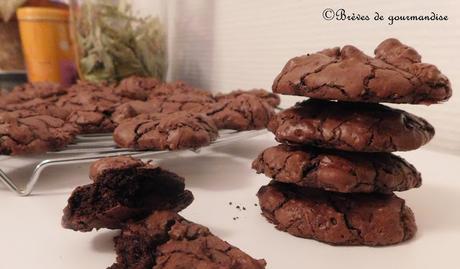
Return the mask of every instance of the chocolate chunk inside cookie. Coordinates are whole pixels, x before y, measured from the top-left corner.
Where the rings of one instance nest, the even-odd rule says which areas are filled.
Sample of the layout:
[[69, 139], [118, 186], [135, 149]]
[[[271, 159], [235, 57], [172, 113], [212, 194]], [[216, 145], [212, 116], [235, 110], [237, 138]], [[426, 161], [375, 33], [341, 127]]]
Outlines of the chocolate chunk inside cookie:
[[324, 189], [329, 191], [342, 192], [373, 192], [390, 193], [394, 191], [402, 191], [421, 186], [421, 175], [414, 167], [403, 159], [390, 153], [368, 153], [348, 152], [322, 148], [279, 145], [264, 150], [253, 163], [252, 167], [259, 173], [263, 173], [276, 181], [295, 184], [301, 186]]
[[126, 221], [142, 219], [155, 210], [167, 210], [180, 211], [189, 205], [193, 199], [192, 193], [185, 189], [184, 179], [175, 174], [148, 163], [129, 157], [113, 157], [99, 160], [92, 165], [90, 174], [94, 183], [78, 187], [73, 192], [64, 211], [64, 215], [62, 219], [62, 225], [66, 228], [84, 232], [99, 228], [118, 229], [122, 227]]
[[405, 241], [413, 237], [417, 230], [413, 213], [405, 204], [404, 200], [392, 194], [380, 194], [376, 193], [368, 194], [345, 194], [325, 191], [317, 189], [304, 188], [291, 184], [273, 182], [261, 188], [258, 193], [259, 201], [264, 216], [280, 230], [299, 237], [309, 238], [335, 245], [357, 245], [380, 246], [395, 244]]
[[308, 144], [320, 147], [332, 148], [350, 151], [375, 152], [386, 152], [414, 150], [429, 142], [434, 135], [434, 128], [425, 120], [410, 113], [378, 104], [341, 102], [309, 99], [277, 114], [272, 119], [268, 125], [268, 129], [274, 133], [278, 141], [282, 143], [299, 145]]
[[261, 269], [265, 268], [265, 261], [253, 259], [247, 254], [219, 238], [211, 233], [208, 228], [188, 221], [173, 212], [163, 211], [157, 211], [142, 221], [135, 223], [131, 223], [122, 229], [121, 234], [115, 238], [115, 248], [117, 252], [117, 263], [110, 267], [112, 269], [126, 269], [131, 268], [146, 269], [189, 268], [250, 269]]
[[412, 48], [403, 44], [395, 39], [386, 39], [375, 49], [375, 57], [368, 56], [355, 47], [349, 45], [342, 48], [327, 49], [316, 53], [304, 55], [290, 59], [274, 82], [272, 88], [275, 93], [305, 96], [320, 99], [362, 102], [381, 102], [423, 104], [432, 104], [448, 100], [453, 95], [449, 80], [433, 65], [421, 62], [421, 56]]

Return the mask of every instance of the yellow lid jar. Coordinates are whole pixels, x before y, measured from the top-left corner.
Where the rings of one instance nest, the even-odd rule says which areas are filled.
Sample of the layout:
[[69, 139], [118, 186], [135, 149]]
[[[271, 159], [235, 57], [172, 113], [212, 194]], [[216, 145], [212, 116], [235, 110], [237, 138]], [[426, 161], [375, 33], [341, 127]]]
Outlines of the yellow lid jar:
[[59, 83], [66, 85], [72, 84], [76, 79], [77, 74], [74, 61], [74, 55], [69, 33], [69, 13], [67, 9], [48, 7], [24, 7], [17, 10], [17, 14], [22, 45], [29, 81], [34, 82], [45, 81]]

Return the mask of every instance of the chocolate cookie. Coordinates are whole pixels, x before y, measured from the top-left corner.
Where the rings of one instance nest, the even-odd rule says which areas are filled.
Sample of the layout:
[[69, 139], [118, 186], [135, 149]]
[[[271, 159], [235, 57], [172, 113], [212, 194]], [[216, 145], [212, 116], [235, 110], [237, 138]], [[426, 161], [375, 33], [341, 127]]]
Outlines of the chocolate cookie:
[[149, 163], [144, 163], [140, 160], [129, 157], [113, 157], [99, 160], [93, 164], [90, 170], [90, 175], [94, 183], [78, 187], [73, 192], [64, 211], [62, 222], [63, 227], [74, 230], [85, 232], [100, 228], [119, 229], [129, 220], [140, 220], [156, 210], [167, 210], [180, 211], [189, 205], [193, 201], [193, 196], [190, 191], [184, 189], [184, 179], [173, 173], [162, 169]]
[[401, 110], [390, 108], [380, 104], [337, 102], [313, 99], [309, 99], [277, 114], [268, 125], [268, 129], [274, 133], [278, 142], [289, 144], [308, 144], [322, 147], [333, 148], [350, 151], [375, 152], [382, 152], [405, 151], [417, 149], [431, 140], [435, 132], [433, 127], [423, 119], [412, 114]]
[[115, 141], [120, 147], [140, 149], [165, 150], [173, 150], [194, 148], [198, 148], [209, 144], [216, 139], [218, 135], [218, 131], [212, 120], [203, 114], [185, 112], [185, 111], [170, 113], [163, 113], [143, 114], [129, 120], [124, 121], [115, 129], [113, 137]]
[[227, 94], [219, 94], [214, 97], [218, 100], [220, 100], [226, 98], [234, 98], [242, 94], [251, 94], [256, 96], [264, 100], [270, 105], [273, 107], [278, 107], [280, 104], [280, 99], [279, 95], [269, 92], [263, 89], [254, 89], [250, 90], [239, 90], [233, 91]]
[[57, 106], [52, 99], [48, 98], [47, 99], [36, 97], [38, 98], [30, 99], [31, 100], [15, 103], [7, 104], [1, 108], [5, 111], [9, 111], [11, 112], [21, 110], [29, 110], [37, 113], [43, 115], [47, 115], [59, 118], [65, 121], [69, 114], [68, 111]]
[[60, 107], [67, 110], [71, 112], [78, 111], [88, 111], [106, 113], [113, 112], [116, 106], [118, 106], [122, 101], [121, 97], [114, 94], [114, 89], [110, 87], [104, 87], [94, 84], [90, 84], [80, 83], [82, 84], [77, 84], [69, 88], [69, 93], [65, 95], [60, 97], [56, 104]]
[[63, 149], [67, 145], [72, 142], [77, 131], [73, 126], [58, 118], [47, 115], [39, 114], [35, 112], [24, 110], [19, 110], [12, 112], [4, 112], [0, 113], [0, 154], [15, 155], [30, 153], [41, 153]]
[[392, 194], [380, 194], [376, 193], [370, 194], [348, 194], [329, 192], [317, 189], [304, 188], [291, 184], [273, 182], [261, 188], [258, 193], [259, 202], [264, 216], [280, 230], [285, 231], [295, 236], [313, 239], [335, 245], [357, 245], [380, 246], [395, 244], [405, 241], [413, 237], [417, 230], [413, 213], [405, 204], [404, 200]]
[[0, 105], [4, 106], [8, 104], [18, 104], [26, 102], [37, 98], [41, 99], [45, 99], [51, 101], [55, 101], [58, 97], [63, 95], [67, 93], [66, 89], [58, 84], [51, 83], [45, 82], [35, 82], [21, 85], [14, 88], [11, 92], [0, 97]]
[[155, 87], [157, 87], [160, 83], [160, 81], [154, 78], [143, 77], [137, 76], [132, 76], [122, 80], [119, 84], [115, 89], [114, 94], [131, 99], [136, 100], [141, 100], [145, 101], [149, 96]]
[[196, 88], [189, 85], [184, 82], [180, 81], [173, 81], [175, 82], [168, 83], [164, 83], [159, 85], [153, 89], [149, 96], [149, 99], [155, 99], [158, 97], [166, 97], [174, 95], [182, 94], [186, 94], [197, 95], [208, 97], [212, 97], [211, 93], [202, 89]]
[[174, 93], [170, 95], [153, 98], [149, 100], [154, 106], [158, 107], [160, 113], [170, 113], [180, 111], [186, 111], [194, 113], [201, 113], [206, 112], [208, 107], [216, 103], [215, 99], [211, 96], [206, 94], [189, 92], [185, 93]]
[[212, 234], [209, 229], [203, 226], [186, 220], [173, 212], [163, 211], [157, 211], [145, 219], [137, 223], [131, 223], [122, 229], [121, 234], [114, 239], [117, 256], [117, 263], [110, 267], [112, 269], [126, 269], [130, 268], [145, 269], [199, 268], [206, 269], [261, 269], [265, 268], [266, 262], [263, 260], [255, 260], [247, 254]]
[[281, 182], [290, 183], [305, 187], [318, 188], [330, 191], [341, 192], [373, 192], [390, 193], [394, 191], [404, 191], [421, 185], [421, 176], [416, 168], [401, 158], [390, 153], [368, 153], [350, 152], [321, 148], [278, 145], [264, 150], [253, 163], [252, 167], [259, 173], [263, 173], [267, 176]]
[[70, 114], [67, 119], [68, 122], [74, 124], [83, 134], [90, 133], [101, 133], [112, 132], [116, 125], [111, 119], [111, 114], [115, 109], [119, 105], [123, 102], [122, 97], [118, 96], [114, 94], [114, 89], [108, 86], [101, 86], [96, 84], [80, 83], [70, 88], [68, 94], [59, 98], [56, 105]]
[[91, 111], [74, 111], [67, 117], [67, 121], [72, 124], [78, 129], [80, 134], [101, 133], [109, 133], [113, 131], [117, 125], [111, 119], [107, 114], [99, 112]]
[[157, 113], [161, 112], [161, 104], [155, 102], [149, 101], [141, 101], [137, 100], [135, 101], [131, 101], [123, 104], [117, 107], [111, 116], [112, 121], [118, 124], [125, 120], [133, 118], [141, 114]]
[[210, 105], [215, 103], [215, 101], [211, 96], [207, 95], [191, 93], [173, 93], [170, 95], [160, 95], [145, 101], [133, 101], [127, 102], [117, 107], [112, 115], [112, 120], [119, 124], [124, 120], [132, 118], [142, 114], [157, 113], [171, 113], [181, 111], [185, 111], [195, 113], [205, 112]]
[[453, 95], [449, 80], [433, 65], [421, 62], [421, 57], [414, 49], [403, 44], [399, 41], [391, 38], [384, 41], [375, 49], [375, 57], [368, 56], [354, 46], [346, 46], [341, 49], [337, 47], [332, 49], [328, 49], [315, 53], [292, 58], [285, 66], [273, 83], [272, 89], [275, 93], [304, 96], [321, 99], [363, 102], [386, 102], [397, 103], [430, 104], [437, 103], [448, 100]]
[[270, 119], [275, 113], [273, 107], [262, 99], [251, 94], [241, 94], [233, 98], [223, 98], [216, 103], [208, 108], [207, 115], [213, 119], [219, 129], [247, 130], [262, 129], [266, 127]]

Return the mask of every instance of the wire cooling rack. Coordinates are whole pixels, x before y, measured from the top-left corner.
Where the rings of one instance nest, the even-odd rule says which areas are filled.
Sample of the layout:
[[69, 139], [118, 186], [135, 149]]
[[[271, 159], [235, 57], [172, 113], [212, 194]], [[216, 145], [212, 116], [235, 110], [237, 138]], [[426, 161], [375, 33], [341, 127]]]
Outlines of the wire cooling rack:
[[[100, 158], [124, 155], [130, 155], [141, 158], [156, 158], [154, 159], [166, 158], [181, 151], [141, 151], [132, 149], [118, 148], [114, 142], [111, 134], [93, 134], [91, 135], [82, 135], [77, 137], [74, 143], [70, 145], [65, 149], [60, 151], [47, 153], [40, 156], [40, 160], [33, 170], [28, 180], [22, 187], [15, 183], [16, 181], [0, 168], [0, 180], [12, 191], [21, 196], [27, 196], [31, 194], [43, 171], [49, 167], [81, 163], [86, 163]], [[221, 130], [219, 133], [219, 138], [206, 148], [217, 146], [257, 136], [266, 133], [266, 129], [262, 130], [241, 131], [227, 130]], [[200, 149], [191, 151], [199, 153]], [[7, 157], [11, 159], [16, 157]]]

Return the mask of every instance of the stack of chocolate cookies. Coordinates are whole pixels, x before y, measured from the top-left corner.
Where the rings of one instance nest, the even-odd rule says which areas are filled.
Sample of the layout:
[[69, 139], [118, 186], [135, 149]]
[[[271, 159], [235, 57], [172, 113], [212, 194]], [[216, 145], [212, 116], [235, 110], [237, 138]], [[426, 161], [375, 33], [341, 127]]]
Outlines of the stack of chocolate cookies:
[[274, 81], [273, 92], [282, 94], [306, 96], [311, 98], [277, 114], [269, 123], [268, 129], [275, 134], [276, 140], [282, 144], [267, 149], [259, 155], [253, 163], [253, 168], [259, 173], [263, 173], [273, 180], [259, 190], [258, 195], [263, 215], [280, 230], [285, 231], [295, 236], [313, 239], [335, 245], [358, 245], [379, 246], [400, 243], [413, 237], [417, 229], [413, 213], [403, 200], [392, 193], [421, 186], [421, 176], [414, 166], [391, 152], [414, 150], [429, 142], [435, 134], [434, 129], [427, 121], [410, 113], [378, 104], [379, 102], [421, 104], [433, 104], [445, 101], [450, 98], [452, 92], [449, 80], [433, 65], [421, 62], [421, 56], [413, 49], [394, 39], [386, 39], [375, 49], [375, 57], [368, 56], [353, 46], [329, 49], [291, 59]]

